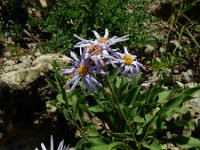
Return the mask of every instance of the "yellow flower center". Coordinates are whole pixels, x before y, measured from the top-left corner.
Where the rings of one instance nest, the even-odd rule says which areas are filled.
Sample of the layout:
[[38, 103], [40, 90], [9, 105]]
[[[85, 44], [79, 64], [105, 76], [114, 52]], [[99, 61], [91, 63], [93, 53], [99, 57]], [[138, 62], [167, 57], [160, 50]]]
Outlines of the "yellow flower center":
[[123, 58], [123, 60], [126, 62], [123, 62], [127, 65], [131, 65], [133, 61], [133, 59], [131, 55], [125, 54]]
[[96, 45], [93, 45], [89, 47], [88, 50], [89, 53], [95, 52], [95, 54], [99, 54], [101, 51], [102, 50], [100, 46]]
[[107, 39], [103, 37], [100, 37], [96, 40], [100, 43], [104, 43]]
[[84, 65], [82, 65], [78, 68], [77, 72], [82, 76], [86, 75], [88, 71], [88, 67]]

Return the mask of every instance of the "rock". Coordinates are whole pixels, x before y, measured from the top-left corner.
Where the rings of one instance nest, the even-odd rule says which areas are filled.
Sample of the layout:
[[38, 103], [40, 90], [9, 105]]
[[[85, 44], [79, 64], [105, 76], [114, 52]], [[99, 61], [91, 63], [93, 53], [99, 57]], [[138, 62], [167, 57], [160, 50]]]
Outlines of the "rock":
[[29, 89], [31, 84], [32, 83], [42, 76], [46, 75], [52, 68], [52, 65], [53, 61], [57, 61], [62, 64], [68, 64], [70, 59], [66, 56], [62, 56], [59, 54], [44, 54], [46, 55], [41, 55], [34, 60], [33, 61], [31, 56], [23, 57], [21, 59], [21, 63], [18, 63], [18, 64], [11, 60], [9, 60], [5, 61], [0, 75], [0, 81], [4, 82], [5, 83], [9, 86], [11, 90], [20, 90]]
[[4, 65], [9, 66], [11, 66], [15, 64], [16, 63], [12, 60], [7, 60], [9, 61], [6, 61], [5, 60]]
[[[190, 108], [192, 108], [192, 109], [195, 113], [196, 114], [195, 117], [198, 118], [198, 119], [194, 121], [197, 123], [196, 121], [200, 118], [200, 109], [199, 111], [200, 105], [200, 91], [192, 96], [194, 97], [194, 98], [186, 102], [185, 105]], [[198, 124], [199, 128], [200, 126], [200, 121]]]
[[152, 76], [149, 76], [147, 80], [143, 83], [141, 85], [142, 88], [147, 89], [148, 89], [152, 86], [156, 85], [156, 84], [161, 78], [158, 72], [154, 72]]
[[180, 70], [177, 69], [173, 70], [173, 73], [177, 75], [178, 73], [179, 75], [179, 71]]
[[186, 83], [185, 86], [185, 88], [192, 88], [198, 86], [198, 83]]
[[192, 82], [193, 75], [193, 71], [190, 69], [186, 70], [188, 71], [182, 73], [182, 77], [183, 81], [187, 83]]

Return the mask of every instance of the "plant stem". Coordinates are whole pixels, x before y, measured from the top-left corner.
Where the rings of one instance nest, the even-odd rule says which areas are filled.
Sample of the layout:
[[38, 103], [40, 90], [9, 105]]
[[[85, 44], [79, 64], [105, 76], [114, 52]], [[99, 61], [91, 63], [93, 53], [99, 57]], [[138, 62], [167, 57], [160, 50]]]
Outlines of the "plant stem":
[[120, 113], [127, 125], [129, 130], [131, 133], [132, 137], [137, 149], [138, 149], [138, 143], [136, 139], [133, 131], [131, 125], [125, 115], [123, 111], [120, 107], [118, 102], [117, 101], [116, 99], [116, 103], [114, 104], [116, 104], [118, 109]]
[[130, 132], [132, 136], [134, 143], [136, 147], [134, 147], [138, 150], [139, 150], [139, 146], [134, 134], [134, 133], [130, 124], [123, 111], [120, 107], [119, 102], [118, 104], [118, 99], [115, 93], [109, 83], [108, 82], [109, 88], [112, 94], [111, 97], [112, 102], [114, 103], [116, 107], [115, 107], [117, 111], [120, 115], [121, 117], [122, 115], [123, 119], [126, 123], [126, 125], [127, 125]]
[[72, 116], [76, 116], [71, 113], [70, 114], [73, 119], [73, 121], [75, 125], [80, 132], [83, 137], [89, 142], [90, 142], [90, 141], [83, 131], [81, 129], [77, 123], [75, 117]]

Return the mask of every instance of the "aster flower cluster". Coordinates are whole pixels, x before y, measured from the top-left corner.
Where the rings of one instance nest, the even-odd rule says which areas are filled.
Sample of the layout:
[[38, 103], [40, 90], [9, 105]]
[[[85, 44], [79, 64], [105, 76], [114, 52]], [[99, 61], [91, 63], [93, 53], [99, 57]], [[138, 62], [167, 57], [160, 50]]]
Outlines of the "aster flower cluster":
[[105, 29], [105, 33], [104, 36], [100, 36], [97, 32], [93, 30], [94, 35], [97, 39], [91, 40], [83, 39], [77, 35], [73, 35], [80, 41], [75, 45], [75, 48], [79, 48], [80, 54], [80, 59], [74, 52], [70, 52], [71, 58], [72, 56], [71, 63], [73, 67], [69, 69], [60, 69], [59, 73], [67, 75], [72, 74], [74, 75], [72, 79], [65, 85], [65, 89], [67, 87], [71, 87], [70, 90], [72, 91], [75, 89], [79, 82], [82, 82], [84, 89], [85, 90], [97, 92], [98, 88], [103, 86], [102, 85], [94, 76], [98, 74], [106, 77], [107, 73], [104, 68], [109, 65], [111, 65], [115, 68], [119, 66], [121, 74], [129, 78], [133, 78], [142, 66], [142, 64], [137, 61], [137, 57], [136, 56], [129, 53], [127, 47], [124, 47], [124, 53], [119, 53], [119, 49], [115, 49], [111, 48], [111, 46], [116, 44], [116, 43], [128, 40], [128, 36], [124, 36], [120, 37], [114, 36], [108, 39], [109, 33], [108, 29]]

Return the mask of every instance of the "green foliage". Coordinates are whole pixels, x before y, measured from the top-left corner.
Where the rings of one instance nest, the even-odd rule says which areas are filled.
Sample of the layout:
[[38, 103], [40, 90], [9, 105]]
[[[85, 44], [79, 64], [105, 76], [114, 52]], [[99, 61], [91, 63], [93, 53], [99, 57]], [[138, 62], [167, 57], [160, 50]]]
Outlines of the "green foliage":
[[[79, 150], [100, 149], [112, 150], [110, 149], [144, 149], [161, 150], [163, 145], [172, 143], [177, 147], [179, 146], [183, 148], [200, 148], [200, 141], [191, 136], [185, 136], [183, 133], [183, 128], [186, 127], [193, 131], [195, 130], [194, 122], [187, 120], [183, 117], [189, 110], [183, 103], [191, 99], [193, 94], [200, 90], [200, 86], [189, 89], [180, 93], [178, 88], [176, 86], [170, 90], [166, 90], [162, 88], [163, 82], [158, 83], [157, 85], [148, 90], [142, 90], [138, 82], [141, 75], [139, 74], [131, 81], [124, 77], [118, 77], [119, 71], [117, 68], [110, 72], [110, 73], [105, 81], [105, 90], [100, 90], [98, 94], [92, 93], [87, 94], [78, 89], [72, 93], [62, 89], [63, 84], [63, 76], [55, 73], [56, 82], [51, 81], [51, 83], [58, 91], [57, 101], [51, 101], [50, 103], [56, 106], [64, 115], [71, 124], [76, 126], [81, 133], [82, 137], [75, 147]], [[166, 138], [166, 134], [169, 133], [178, 135], [170, 138]], [[175, 119], [175, 115], [180, 117]]]
[[[198, 40], [197, 35], [199, 32], [197, 28], [199, 26], [199, 22], [198, 15], [194, 14], [193, 13], [197, 10], [200, 5], [200, 1], [199, 0], [189, 1], [186, 0], [179, 4], [172, 7], [172, 14], [168, 13], [171, 17], [167, 19], [169, 20], [162, 25], [166, 23], [168, 24], [167, 30], [162, 32], [164, 36], [161, 40], [157, 41], [161, 44], [158, 48], [162, 47], [166, 50], [163, 52], [158, 52], [158, 51], [153, 54], [157, 55], [157, 56], [156, 60], [154, 57], [150, 63], [152, 67], [159, 71], [164, 71], [164, 70], [176, 67], [177, 69], [177, 66], [181, 68], [180, 65], [189, 62], [190, 66], [188, 67], [193, 68], [194, 72], [198, 72], [198, 66], [195, 65], [195, 63], [190, 63], [194, 61], [192, 60], [198, 61], [199, 59], [198, 52], [199, 54], [200, 46]], [[166, 30], [163, 28], [159, 30]]]
[[147, 4], [144, 0], [140, 1], [120, 0], [117, 1], [113, 0], [101, 0], [97, 1], [83, 0], [82, 1], [76, 0], [71, 1], [61, 0], [57, 0], [54, 6], [47, 9], [38, 8], [45, 17], [41, 19], [33, 17], [29, 20], [30, 26], [39, 26], [40, 29], [42, 29], [42, 32], [51, 33], [51, 38], [45, 42], [41, 42], [38, 47], [42, 50], [48, 52], [55, 51], [60, 52], [69, 51], [69, 49], [73, 48], [73, 34], [79, 34], [83, 37], [95, 38], [91, 31], [96, 30], [104, 32], [104, 29], [107, 28], [111, 31], [111, 36], [116, 35], [124, 35], [129, 34], [132, 43], [127, 43], [133, 47], [136, 47], [143, 44], [146, 44], [152, 41], [150, 34], [144, 30], [144, 22], [151, 21], [152, 17], [143, 11]]

